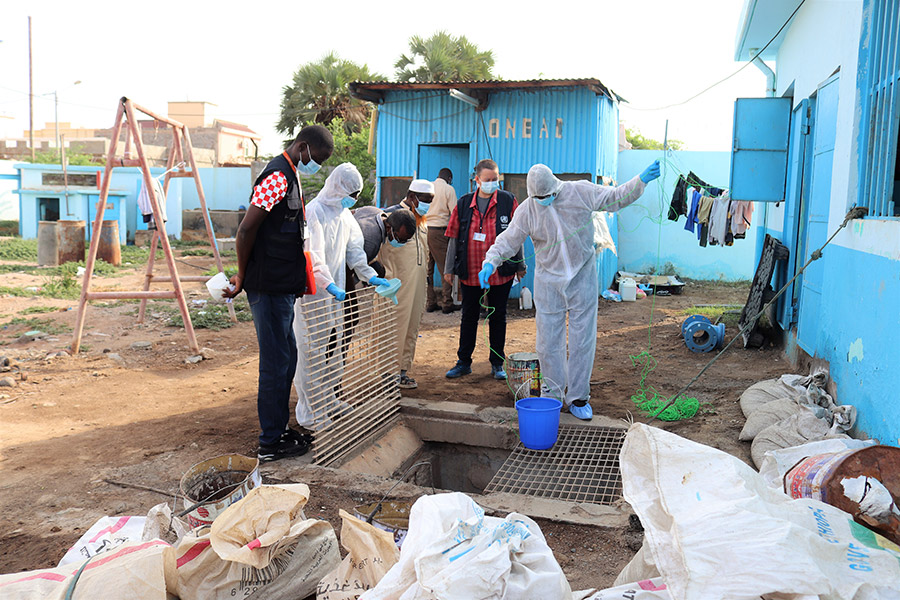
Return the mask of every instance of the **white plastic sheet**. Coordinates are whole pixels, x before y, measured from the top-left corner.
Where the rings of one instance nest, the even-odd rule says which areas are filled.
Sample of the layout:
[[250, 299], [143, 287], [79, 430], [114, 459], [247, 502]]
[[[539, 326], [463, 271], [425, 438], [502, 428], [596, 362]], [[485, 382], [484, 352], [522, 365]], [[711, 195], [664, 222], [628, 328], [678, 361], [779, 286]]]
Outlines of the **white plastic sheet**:
[[850, 515], [832, 506], [810, 499], [793, 499], [767, 486], [763, 478], [740, 460], [725, 453], [643, 424], [635, 424], [628, 431], [620, 457], [624, 495], [645, 526], [645, 543], [674, 600], [754, 599], [764, 596], [771, 599], [817, 598], [824, 600], [900, 600], [900, 548], [853, 521]]

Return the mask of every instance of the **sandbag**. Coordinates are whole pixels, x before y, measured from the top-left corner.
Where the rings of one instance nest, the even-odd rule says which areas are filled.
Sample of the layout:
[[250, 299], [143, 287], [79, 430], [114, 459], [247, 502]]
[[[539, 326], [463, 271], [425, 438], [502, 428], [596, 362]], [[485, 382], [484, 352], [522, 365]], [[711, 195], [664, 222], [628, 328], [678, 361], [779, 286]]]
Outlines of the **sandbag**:
[[59, 562], [58, 566], [74, 563], [83, 563], [85, 559], [89, 558], [116, 548], [126, 543], [140, 541], [146, 518], [139, 516], [128, 516], [116, 517], [104, 516], [97, 520], [66, 553]]
[[833, 600], [900, 600], [900, 548], [853, 521], [850, 515], [832, 506], [809, 498], [792, 499], [780, 491], [768, 488], [763, 478], [745, 463], [728, 454], [638, 422], [629, 428], [620, 456], [624, 496], [644, 524], [645, 542], [673, 599], [683, 600], [779, 598]]
[[804, 378], [799, 375], [786, 375], [780, 378], [761, 381], [752, 385], [743, 392], [740, 398], [740, 405], [745, 418], [749, 418], [754, 412], [764, 405], [775, 400], [786, 398], [793, 398], [805, 394], [805, 389], [795, 387], [784, 382], [783, 378]]
[[571, 600], [572, 594], [568, 583], [536, 523], [526, 516], [512, 512], [504, 518], [485, 516], [484, 510], [463, 493], [447, 493], [420, 497], [411, 508], [408, 534], [401, 549], [399, 562], [390, 569], [377, 586], [360, 596], [360, 600], [469, 600], [479, 598], [510, 600], [528, 598]]
[[652, 555], [645, 542], [629, 563], [622, 570], [614, 582], [615, 587], [625, 585], [630, 582], [641, 581], [659, 577], [660, 573], [653, 562]]
[[752, 441], [762, 430], [771, 425], [798, 413], [803, 410], [798, 402], [800, 396], [796, 396], [791, 398], [782, 398], [768, 403], [758, 408], [748, 417], [743, 428], [739, 435], [739, 441]]
[[72, 600], [167, 600], [167, 580], [169, 591], [173, 588], [175, 567], [173, 548], [160, 539], [147, 542], [127, 542], [111, 550], [84, 560], [49, 569], [0, 575], [0, 596], [5, 600], [63, 600], [69, 588], [73, 588]]
[[305, 519], [302, 510], [309, 495], [308, 487], [301, 484], [278, 486], [260, 486], [218, 515], [212, 526], [198, 528], [182, 538], [176, 549], [177, 595], [183, 600], [225, 600], [234, 598], [278, 600], [292, 600], [305, 597], [315, 592], [318, 581], [340, 564], [340, 555], [333, 529], [327, 521]]
[[337, 569], [323, 578], [317, 586], [316, 600], [355, 600], [365, 591], [373, 588], [398, 561], [400, 554], [392, 534], [352, 516], [343, 510], [339, 511], [342, 522], [340, 541], [347, 554]]
[[757, 467], [761, 465], [766, 452], [796, 446], [823, 439], [848, 439], [847, 434], [833, 433], [825, 420], [816, 417], [812, 409], [805, 407], [801, 407], [801, 411], [788, 418], [771, 425], [766, 428], [755, 437], [751, 445], [751, 456], [754, 463]]
[[151, 508], [146, 517], [140, 539], [146, 541], [153, 539], [161, 539], [174, 546], [176, 546], [183, 536], [190, 532], [191, 528], [188, 523], [176, 517], [173, 518], [171, 508], [165, 503], [161, 503]]
[[619, 584], [612, 588], [598, 591], [585, 598], [585, 600], [671, 600], [672, 597], [661, 577], [657, 577], [619, 585]]

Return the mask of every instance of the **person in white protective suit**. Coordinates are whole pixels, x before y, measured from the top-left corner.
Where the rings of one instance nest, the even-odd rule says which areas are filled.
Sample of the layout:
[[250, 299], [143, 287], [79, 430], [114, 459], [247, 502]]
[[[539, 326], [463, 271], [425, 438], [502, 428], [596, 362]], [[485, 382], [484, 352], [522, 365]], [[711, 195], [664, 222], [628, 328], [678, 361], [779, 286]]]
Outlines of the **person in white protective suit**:
[[[343, 163], [334, 169], [327, 179], [322, 190], [306, 207], [308, 239], [307, 249], [322, 267], [315, 272], [317, 293], [298, 298], [295, 304], [294, 328], [298, 349], [298, 363], [294, 380], [298, 398], [295, 412], [298, 425], [308, 430], [317, 430], [328, 425], [340, 410], [346, 410], [336, 395], [343, 372], [343, 339], [346, 266], [350, 267], [361, 280], [377, 286], [387, 284], [368, 263], [363, 244], [363, 235], [359, 225], [348, 209], [354, 205], [363, 186], [363, 178], [352, 163]], [[310, 405], [312, 399], [325, 399], [321, 409], [316, 416]]]
[[[487, 279], [503, 261], [513, 256], [530, 235], [535, 249], [534, 301], [536, 312], [536, 348], [543, 378], [542, 394], [562, 400], [570, 413], [583, 420], [591, 420], [590, 380], [595, 354], [597, 332], [598, 282], [595, 260], [594, 231], [591, 213], [595, 211], [618, 211], [641, 197], [646, 184], [659, 176], [659, 162], [655, 162], [640, 175], [617, 187], [597, 185], [585, 180], [564, 182], [555, 177], [550, 168], [542, 164], [531, 166], [526, 179], [528, 197], [518, 207], [507, 230], [501, 233], [487, 253], [479, 277], [482, 288], [488, 289]], [[567, 316], [568, 320], [568, 349], [567, 344]]]

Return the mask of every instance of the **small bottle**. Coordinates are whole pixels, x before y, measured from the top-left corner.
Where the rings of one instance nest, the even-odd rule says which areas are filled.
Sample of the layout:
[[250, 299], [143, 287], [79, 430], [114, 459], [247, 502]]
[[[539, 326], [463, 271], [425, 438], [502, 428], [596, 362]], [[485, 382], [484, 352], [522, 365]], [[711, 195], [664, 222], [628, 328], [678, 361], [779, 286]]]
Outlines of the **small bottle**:
[[528, 288], [523, 286], [520, 295], [520, 308], [523, 308], [525, 310], [530, 310], [533, 308], [532, 293]]

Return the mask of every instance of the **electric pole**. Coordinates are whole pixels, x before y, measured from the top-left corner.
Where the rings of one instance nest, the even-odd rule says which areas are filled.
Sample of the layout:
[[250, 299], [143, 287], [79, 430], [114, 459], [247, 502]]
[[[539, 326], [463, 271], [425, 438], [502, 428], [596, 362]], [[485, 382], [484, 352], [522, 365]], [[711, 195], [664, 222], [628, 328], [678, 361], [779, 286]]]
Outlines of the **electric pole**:
[[33, 123], [33, 89], [32, 66], [32, 49], [31, 26], [31, 18], [29, 15], [28, 20], [28, 46], [29, 68], [29, 142], [31, 150], [31, 154], [32, 164], [35, 160], [35, 155]]

